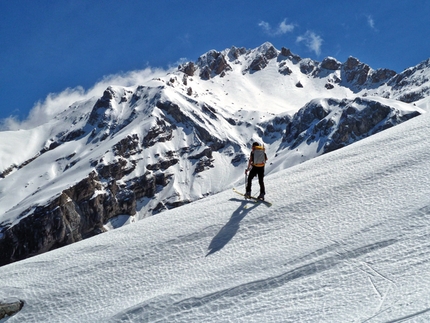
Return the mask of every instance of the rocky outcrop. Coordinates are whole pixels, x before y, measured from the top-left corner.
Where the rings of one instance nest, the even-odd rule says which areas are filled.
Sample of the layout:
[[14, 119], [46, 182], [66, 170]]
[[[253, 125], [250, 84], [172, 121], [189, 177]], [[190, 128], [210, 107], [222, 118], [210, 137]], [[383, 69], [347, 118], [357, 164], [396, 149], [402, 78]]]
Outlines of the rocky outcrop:
[[349, 57], [345, 63], [343, 65], [343, 72], [345, 77], [345, 81], [349, 83], [353, 83], [358, 85], [362, 85], [366, 82], [370, 68], [369, 66], [363, 63], [362, 63], [357, 59], [353, 57]]
[[288, 67], [285, 61], [283, 61], [279, 63], [278, 73], [279, 72], [281, 74], [286, 75], [290, 75], [292, 74], [292, 70]]
[[101, 183], [97, 173], [92, 172], [89, 176], [65, 191], [45, 205], [36, 207], [33, 211], [27, 210], [28, 215], [16, 224], [3, 228], [2, 237], [0, 241], [0, 252], [2, 256], [0, 260], [0, 265], [27, 258], [95, 235], [104, 231], [103, 226], [110, 218], [120, 214], [135, 214], [136, 198], [133, 191], [125, 189], [119, 190], [114, 180], [105, 186]]
[[229, 51], [228, 56], [229, 57], [231, 61], [233, 61], [237, 59], [241, 56], [245, 54], [247, 52], [245, 48], [244, 47], [238, 48], [234, 46], [232, 46]]
[[415, 91], [411, 91], [403, 94], [399, 96], [399, 100], [403, 102], [410, 103], [415, 102], [428, 96], [430, 92], [430, 87], [425, 87]]
[[[120, 214], [135, 215], [137, 200], [143, 197], [153, 197], [157, 189], [157, 185], [166, 186], [171, 178], [167, 173], [153, 173], [158, 170], [164, 171], [179, 161], [173, 154], [168, 154], [165, 158], [161, 158], [157, 163], [147, 166], [148, 171], [142, 176], [131, 179], [124, 184], [118, 185], [116, 181], [130, 173], [127, 167], [128, 163], [124, 158], [118, 157], [117, 162], [106, 165], [101, 164], [86, 178], [63, 192], [46, 205], [36, 207], [33, 212], [13, 226], [3, 227], [0, 242], [0, 252], [2, 256], [0, 260], [0, 266], [67, 245], [98, 234], [105, 231], [103, 227], [107, 221]], [[134, 149], [136, 144], [126, 147], [123, 142], [116, 146], [118, 154], [126, 155], [131, 153], [130, 147]], [[26, 213], [32, 211], [27, 209]]]
[[250, 72], [254, 72], [259, 71], [267, 67], [269, 60], [276, 58], [278, 54], [277, 50], [272, 46], [274, 45], [269, 45], [267, 49], [263, 45], [261, 49], [263, 51], [259, 53], [258, 53], [254, 59], [251, 63], [248, 69]]
[[[422, 99], [430, 95], [429, 75], [427, 71], [430, 67], [430, 59], [427, 59], [416, 66], [405, 70], [401, 73], [396, 75], [391, 78], [387, 85], [391, 87], [392, 91], [391, 95], [387, 94], [389, 97], [393, 97], [403, 102], [411, 103]], [[385, 95], [386, 93], [381, 93], [381, 95]]]
[[278, 56], [278, 52], [274, 46], [272, 45], [270, 45], [266, 50], [264, 53], [264, 55], [268, 60], [276, 58]]
[[16, 298], [8, 298], [0, 300], [0, 320], [6, 317], [9, 317], [17, 313], [22, 309], [24, 305], [23, 301]]
[[389, 69], [382, 68], [384, 69], [379, 69], [370, 75], [370, 82], [379, 84], [383, 83], [392, 78], [398, 74], [394, 71]]
[[260, 54], [252, 61], [249, 67], [249, 70], [252, 71], [259, 71], [265, 68], [268, 64], [268, 60], [264, 55]]
[[401, 123], [419, 115], [417, 111], [405, 113], [401, 113], [389, 106], [382, 104], [379, 102], [361, 98], [357, 98], [351, 103], [346, 105], [342, 112], [338, 127], [333, 133], [330, 139], [325, 143], [324, 152], [329, 152], [343, 147], [352, 143]]
[[374, 88], [382, 84], [387, 82], [396, 75], [396, 72], [388, 69], [379, 69], [375, 71], [371, 69], [368, 65], [361, 62], [357, 59], [353, 57], [349, 57], [345, 63], [343, 63], [341, 68], [342, 74], [342, 83], [353, 90], [358, 91], [365, 87], [369, 89]]
[[320, 67], [323, 69], [335, 71], [333, 70], [339, 70], [342, 65], [341, 63], [334, 58], [330, 57], [327, 57], [321, 62]]
[[295, 64], [301, 61], [301, 57], [298, 55], [292, 53], [291, 50], [284, 47], [282, 47], [281, 52], [281, 56], [288, 58]]
[[212, 154], [212, 150], [209, 146], [201, 152], [195, 155], [189, 156], [188, 159], [195, 162], [196, 164], [195, 170], [194, 172], [195, 174], [200, 173], [209, 168], [213, 168], [213, 162], [214, 160]]
[[[319, 101], [312, 101], [303, 108], [299, 110], [287, 124], [285, 134], [283, 140], [290, 149], [294, 149], [304, 142], [310, 144], [315, 141], [318, 141], [321, 153], [326, 153], [346, 146], [352, 143], [408, 120], [420, 114], [416, 111], [410, 112], [401, 112], [391, 107], [372, 100], [359, 97], [353, 100], [340, 100], [328, 99], [324, 105]], [[340, 114], [340, 118], [335, 116]]]
[[304, 59], [300, 61], [300, 71], [304, 74], [311, 74], [317, 67], [317, 63], [314, 61], [310, 59]]
[[303, 140], [304, 136], [303, 134], [311, 127], [313, 123], [318, 122], [322, 120], [328, 115], [329, 111], [324, 107], [320, 104], [316, 103], [312, 103], [307, 105], [303, 108], [298, 111], [290, 120], [287, 120], [286, 127], [285, 136], [282, 140], [292, 144], [291, 145], [292, 149], [299, 145]]
[[[179, 105], [170, 101], [158, 101], [156, 104], [158, 108], [166, 113], [166, 118], [172, 117], [175, 121], [171, 123], [171, 128], [173, 123], [181, 123], [187, 126], [191, 129], [196, 133], [198, 139], [203, 143], [208, 143], [215, 150], [219, 149], [226, 144], [216, 136], [212, 134], [203, 126], [204, 124], [203, 120], [195, 114], [191, 117], [183, 112]], [[201, 108], [203, 112], [209, 114], [212, 119], [216, 118], [213, 108], [206, 104], [203, 104]]]
[[402, 88], [412, 86], [419, 87], [429, 82], [428, 73], [424, 73], [430, 68], [430, 57], [416, 66], [405, 70], [401, 73], [392, 78], [388, 84], [390, 86], [395, 90], [398, 90]]
[[203, 79], [207, 80], [211, 78], [216, 75], [224, 76], [226, 72], [232, 70], [231, 66], [228, 63], [225, 57], [222, 53], [213, 50], [200, 57], [197, 62], [197, 66], [200, 68], [200, 72], [199, 76]]
[[195, 64], [193, 62], [189, 62], [184, 65], [181, 65], [177, 68], [181, 71], [187, 75], [193, 77], [196, 70]]
[[143, 148], [147, 148], [152, 146], [159, 142], [164, 142], [168, 141], [172, 139], [174, 126], [168, 124], [165, 120], [158, 118], [156, 120], [156, 125], [153, 126], [148, 132], [145, 136], [142, 141], [142, 144]]
[[88, 121], [88, 124], [92, 125], [96, 125], [100, 128], [102, 128], [107, 125], [105, 123], [102, 117], [104, 114], [106, 110], [111, 109], [111, 101], [114, 97], [114, 91], [110, 86], [109, 88], [105, 90], [102, 97], [97, 101], [92, 110]]

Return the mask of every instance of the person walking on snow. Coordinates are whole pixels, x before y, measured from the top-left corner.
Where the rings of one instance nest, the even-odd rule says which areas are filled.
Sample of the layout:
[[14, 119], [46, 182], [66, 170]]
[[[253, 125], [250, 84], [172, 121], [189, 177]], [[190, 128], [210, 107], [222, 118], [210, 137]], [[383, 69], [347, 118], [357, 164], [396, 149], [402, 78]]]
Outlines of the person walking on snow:
[[253, 178], [257, 175], [259, 180], [260, 192], [258, 199], [264, 200], [265, 193], [264, 176], [264, 170], [265, 164], [267, 160], [267, 156], [265, 152], [265, 148], [258, 143], [259, 142], [254, 142], [252, 146], [252, 150], [250, 156], [247, 168], [245, 171], [246, 176], [249, 170], [249, 175], [247, 181], [245, 197], [248, 198], [251, 196], [251, 190], [252, 182]]

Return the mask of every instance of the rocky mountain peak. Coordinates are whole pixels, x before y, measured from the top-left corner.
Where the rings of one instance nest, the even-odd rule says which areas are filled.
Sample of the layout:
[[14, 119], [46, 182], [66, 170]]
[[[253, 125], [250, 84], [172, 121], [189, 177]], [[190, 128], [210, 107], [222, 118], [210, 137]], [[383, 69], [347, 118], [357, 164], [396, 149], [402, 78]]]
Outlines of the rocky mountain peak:
[[[392, 77], [388, 83], [391, 88], [391, 93], [382, 92], [381, 95], [388, 97], [393, 97], [403, 102], [411, 103], [422, 99], [430, 95], [430, 87], [429, 83], [430, 77], [429, 73], [430, 65], [430, 59], [427, 59], [416, 66], [406, 69], [401, 73]], [[408, 88], [408, 92], [404, 90]]]
[[200, 68], [200, 73], [199, 75], [201, 78], [206, 80], [218, 75], [222, 78], [224, 76], [226, 71], [232, 70], [231, 66], [228, 63], [223, 53], [213, 50], [212, 50], [199, 57], [196, 65]]
[[342, 65], [343, 64], [336, 59], [332, 57], [325, 57], [319, 66], [323, 69], [335, 71], [340, 69]]

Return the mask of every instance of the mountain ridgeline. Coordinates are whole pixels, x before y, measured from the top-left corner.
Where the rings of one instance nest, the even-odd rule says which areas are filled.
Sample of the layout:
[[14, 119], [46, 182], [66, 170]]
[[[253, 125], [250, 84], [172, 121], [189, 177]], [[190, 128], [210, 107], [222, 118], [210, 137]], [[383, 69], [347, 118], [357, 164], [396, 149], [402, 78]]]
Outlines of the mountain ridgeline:
[[[111, 85], [99, 97], [73, 103], [44, 124], [36, 128], [19, 131], [0, 132], [0, 154], [5, 155], [0, 166], [0, 266], [49, 251], [216, 193], [241, 184], [252, 142], [257, 141], [265, 145], [269, 159], [266, 175], [346, 146], [417, 116], [423, 111], [415, 104], [430, 94], [430, 69], [428, 60], [399, 74], [389, 69], [375, 70], [351, 56], [344, 64], [329, 56], [320, 62], [298, 56], [285, 48], [278, 50], [268, 42], [255, 49], [232, 48], [221, 51], [211, 50], [193, 62], [188, 62], [158, 78], [130, 87]], [[15, 145], [24, 138], [38, 138], [21, 145]]]

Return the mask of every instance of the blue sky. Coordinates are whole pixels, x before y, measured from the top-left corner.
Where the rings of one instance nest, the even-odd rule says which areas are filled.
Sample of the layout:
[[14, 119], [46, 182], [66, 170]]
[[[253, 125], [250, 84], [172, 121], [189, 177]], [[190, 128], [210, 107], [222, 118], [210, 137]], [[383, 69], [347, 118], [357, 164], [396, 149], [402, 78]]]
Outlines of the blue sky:
[[82, 87], [87, 90], [106, 76], [144, 69], [148, 67], [163, 68], [177, 65], [180, 60], [194, 61], [210, 49], [223, 50], [232, 46], [254, 48], [269, 40], [278, 50], [285, 46], [302, 57], [308, 57], [320, 61], [329, 55], [343, 62], [351, 55], [374, 68], [389, 68], [399, 72], [430, 57], [429, 31], [430, 0], [397, 1], [379, 0], [350, 1], [346, 0], [318, 1], [304, 0], [225, 1], [167, 0], [148, 1], [126, 0], [96, 0], [92, 1], [76, 0], [0, 0], [0, 120], [12, 116], [18, 120], [24, 120], [37, 101], [43, 101], [49, 93], [58, 93], [68, 88]]

